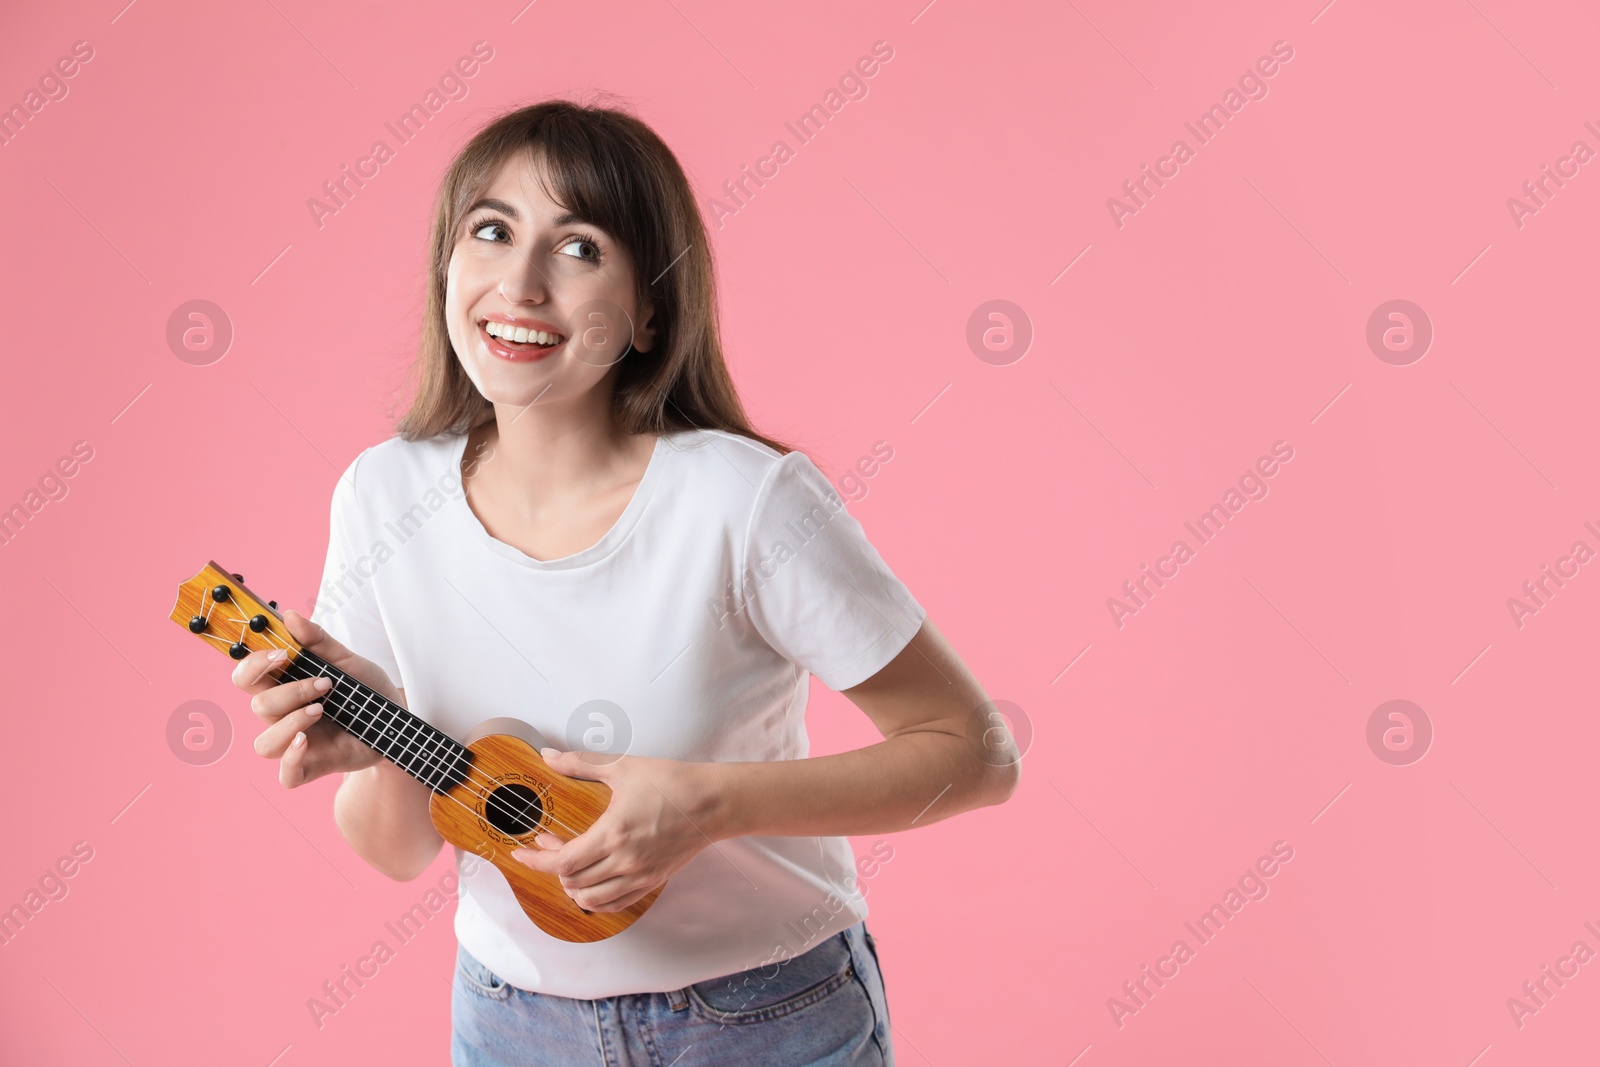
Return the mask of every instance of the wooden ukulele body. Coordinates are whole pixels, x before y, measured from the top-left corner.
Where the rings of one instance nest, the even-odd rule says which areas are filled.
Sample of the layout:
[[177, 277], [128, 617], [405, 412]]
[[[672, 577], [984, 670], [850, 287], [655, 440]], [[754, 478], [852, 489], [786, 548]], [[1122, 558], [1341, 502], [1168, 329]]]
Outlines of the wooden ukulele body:
[[525, 913], [545, 933], [568, 942], [592, 942], [613, 936], [628, 927], [648, 910], [665, 886], [657, 888], [625, 909], [615, 912], [588, 912], [575, 903], [555, 876], [534, 870], [510, 855], [516, 849], [539, 849], [533, 838], [545, 831], [565, 841], [587, 830], [609, 805], [611, 790], [603, 783], [565, 776], [551, 769], [528, 736], [530, 728], [520, 720], [500, 718], [481, 724], [465, 744], [473, 756], [471, 779], [430, 797], [430, 816], [435, 827], [445, 840], [492, 863], [505, 877]]

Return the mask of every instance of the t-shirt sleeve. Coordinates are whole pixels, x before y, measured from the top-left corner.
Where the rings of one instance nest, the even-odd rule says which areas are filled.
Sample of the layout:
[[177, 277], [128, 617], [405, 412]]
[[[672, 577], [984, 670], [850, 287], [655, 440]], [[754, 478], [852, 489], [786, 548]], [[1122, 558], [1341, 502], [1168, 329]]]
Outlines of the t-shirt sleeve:
[[[375, 594], [373, 576], [362, 572], [371, 569], [370, 557], [359, 547], [372, 539], [366, 537], [367, 524], [361, 506], [357, 480], [358, 456], [335, 484], [330, 510], [329, 540], [322, 580], [311, 618], [341, 644], [380, 666], [397, 688], [403, 688], [403, 682]], [[357, 567], [365, 556], [367, 568]]]
[[812, 673], [837, 692], [869, 679], [898, 654], [918, 631], [927, 613], [876, 551], [827, 479], [804, 453], [790, 451], [769, 469], [756, 497], [745, 542], [740, 594], [753, 626], [775, 651]]

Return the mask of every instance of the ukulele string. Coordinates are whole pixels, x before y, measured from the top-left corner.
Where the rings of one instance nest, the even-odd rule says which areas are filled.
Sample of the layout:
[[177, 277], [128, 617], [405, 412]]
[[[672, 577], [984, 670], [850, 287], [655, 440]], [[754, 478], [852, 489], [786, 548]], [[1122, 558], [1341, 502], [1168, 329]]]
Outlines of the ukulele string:
[[[492, 795], [498, 787], [494, 779], [486, 776], [471, 763], [470, 758], [466, 764], [466, 774], [461, 780], [462, 788], [470, 795], [484, 802], [486, 809], [491, 805], [496, 806], [528, 821], [537, 823], [539, 821], [531, 818], [532, 809], [526, 801], [518, 800], [510, 801]], [[440, 773], [441, 781], [450, 773], [443, 764], [444, 755], [442, 751], [429, 752], [421, 747], [421, 735], [403, 742], [407, 747], [407, 756], [420, 756], [425, 767]], [[544, 817], [551, 823], [565, 830], [574, 837], [581, 833], [558, 818], [551, 812], [544, 810]], [[311, 666], [302, 665], [298, 659], [288, 666], [309, 670]], [[318, 666], [315, 674], [308, 674], [303, 677], [327, 677]], [[424, 722], [424, 724], [435, 730], [444, 738], [458, 744], [431, 725]], [[335, 668], [311, 654], [323, 666]], [[330, 689], [330, 695], [334, 693], [339, 679], [329, 679], [335, 681], [335, 689]], [[490, 792], [480, 792], [475, 786], [481, 786]], [[362, 684], [344, 674], [355, 685]], [[408, 709], [400, 709], [416, 718]], [[456, 800], [448, 793], [444, 793], [449, 799]], [[302, 680], [299, 676], [288, 680]], [[354, 735], [361, 739], [359, 732]], [[419, 746], [412, 750], [413, 745]]]
[[[431, 754], [420, 747], [414, 750], [409, 747], [413, 744], [420, 744], [420, 737], [406, 742], [408, 751], [402, 754], [408, 757], [421, 757], [421, 763], [426, 769], [439, 772], [441, 782], [448, 773], [442, 763], [443, 753]], [[468, 766], [469, 776], [462, 784], [466, 792], [484, 803], [486, 809], [493, 804], [505, 809], [511, 806], [504, 801], [495, 799], [470, 787], [480, 783], [469, 777], [473, 770], [469, 762]], [[447, 791], [440, 790], [440, 795], [453, 802], [475, 817], [479, 814]], [[547, 811], [544, 815], [551, 821], [575, 836], [579, 833]], [[226, 638], [202, 632], [201, 636], [232, 645]], [[527, 818], [530, 810], [524, 801], [521, 811], [512, 813]], [[334, 721], [360, 741], [360, 734], [345, 727], [335, 716]], [[481, 784], [493, 788], [493, 779], [483, 779]], [[305, 677], [326, 676], [319, 673]], [[271, 641], [270, 631], [267, 630], [268, 640]], [[229, 619], [225, 621], [243, 621], [235, 619]], [[297, 677], [289, 680], [302, 680]], [[240, 644], [244, 635], [242, 631]], [[281, 680], [276, 684], [282, 684]]]
[[[486, 814], [490, 806], [505, 811], [528, 822], [541, 822], [533, 817], [533, 808], [528, 802], [519, 798], [509, 799], [495, 795], [497, 785], [493, 779], [484, 775], [470, 761], [470, 755], [465, 765], [465, 773], [459, 780], [461, 788], [469, 795], [483, 802]], [[402, 757], [419, 763], [428, 770], [436, 772], [441, 782], [451, 777], [453, 772], [445, 766], [446, 752], [436, 749], [431, 751], [423, 747], [422, 734], [403, 741], [405, 748]], [[579, 832], [566, 824], [551, 812], [544, 810], [545, 819], [576, 837]], [[470, 809], [448, 791], [440, 790], [441, 794], [464, 808]], [[303, 677], [328, 677], [319, 671]], [[350, 731], [365, 744], [358, 728]], [[328, 695], [337, 695], [337, 679]], [[291, 677], [287, 680], [302, 680], [301, 677]]]
[[[476, 799], [484, 803], [486, 813], [490, 804], [495, 804], [503, 808], [509, 809], [510, 805], [502, 800], [491, 799], [490, 794], [478, 791], [474, 786], [481, 785], [493, 791], [494, 783], [492, 779], [481, 777], [475, 780], [472, 775], [479, 773], [469, 760], [467, 764], [467, 774], [462, 783], [463, 789]], [[404, 755], [408, 757], [421, 757], [422, 765], [430, 770], [439, 772], [441, 782], [449, 774], [442, 762], [443, 756], [442, 752], [430, 754], [427, 750], [420, 748], [420, 736], [404, 742], [407, 748]], [[547, 820], [567, 831], [575, 838], [581, 833], [566, 824], [547, 809], [543, 813]], [[479, 814], [448, 791], [441, 791], [441, 795], [447, 798], [475, 817]], [[241, 630], [239, 644], [244, 644], [245, 631], [248, 627], [248, 621], [242, 618], [224, 617], [224, 621], [241, 623]], [[512, 812], [527, 821], [531, 810], [525, 801], [519, 801], [522, 810]], [[269, 629], [262, 633], [273, 646], [287, 651], [287, 646], [276, 643], [274, 633]], [[226, 642], [225, 638], [202, 631], [200, 636], [221, 642]], [[213, 610], [216, 606], [216, 602], [211, 602], [208, 606], [206, 618], [208, 623]], [[319, 670], [313, 675], [306, 675], [306, 677], [326, 676]], [[298, 659], [287, 664], [285, 668], [298, 663]], [[409, 747], [414, 744], [418, 744], [418, 748], [413, 750]], [[360, 735], [347, 730], [360, 740]], [[302, 680], [296, 677], [289, 680]], [[338, 681], [330, 678], [336, 685]], [[402, 710], [407, 710], [407, 714], [411, 714], [407, 708]], [[334, 691], [330, 689], [330, 694]], [[343, 723], [338, 724], [343, 727]]]

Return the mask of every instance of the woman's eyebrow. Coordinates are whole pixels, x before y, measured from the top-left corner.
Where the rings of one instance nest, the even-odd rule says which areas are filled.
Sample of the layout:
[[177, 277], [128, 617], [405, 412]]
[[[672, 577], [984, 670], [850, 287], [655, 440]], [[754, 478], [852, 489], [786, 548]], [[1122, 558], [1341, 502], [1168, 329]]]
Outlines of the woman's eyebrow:
[[[482, 208], [498, 211], [515, 221], [521, 221], [520, 212], [510, 203], [494, 198], [481, 198], [470, 206], [464, 214], [468, 215]], [[585, 219], [576, 214], [568, 212], [551, 219], [551, 224], [558, 227], [578, 223], [586, 223]]]
[[464, 214], [470, 214], [482, 208], [494, 210], [506, 215], [515, 221], [521, 221], [521, 215], [514, 206], [504, 201], [493, 198], [481, 198], [471, 205]]

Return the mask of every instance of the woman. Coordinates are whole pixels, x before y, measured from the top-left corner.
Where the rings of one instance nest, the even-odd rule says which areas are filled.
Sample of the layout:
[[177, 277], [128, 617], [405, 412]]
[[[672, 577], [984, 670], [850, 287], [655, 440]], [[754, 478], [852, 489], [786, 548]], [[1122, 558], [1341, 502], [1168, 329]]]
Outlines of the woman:
[[[885, 835], [1007, 799], [1017, 784], [1015, 748], [983, 718], [986, 695], [808, 458], [751, 429], [721, 356], [710, 249], [691, 189], [674, 155], [646, 125], [619, 111], [551, 101], [506, 114], [475, 135], [448, 169], [436, 204], [416, 395], [394, 438], [362, 452], [334, 488], [324, 586], [312, 621], [286, 611], [288, 629], [310, 650], [459, 739], [488, 717], [515, 716], [539, 732], [553, 770], [606, 783], [611, 805], [590, 830], [567, 841], [544, 833], [518, 859], [557, 878], [573, 901], [592, 911], [619, 911], [670, 880], [652, 908], [618, 936], [585, 945], [548, 937], [522, 914], [502, 874], [488, 864], [462, 863], [452, 1049], [455, 1064], [882, 1064], [893, 1060], [884, 988], [848, 835]], [[426, 788], [320, 716], [314, 679], [273, 686], [264, 653], [251, 654], [234, 673], [266, 727], [255, 742], [289, 788], [340, 771], [335, 820], [354, 849], [383, 874], [409, 881], [431, 865], [443, 842], [428, 818]], [[803, 720], [810, 673], [851, 699], [885, 735], [882, 743], [810, 760]]]

